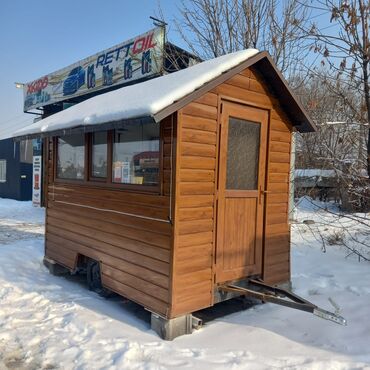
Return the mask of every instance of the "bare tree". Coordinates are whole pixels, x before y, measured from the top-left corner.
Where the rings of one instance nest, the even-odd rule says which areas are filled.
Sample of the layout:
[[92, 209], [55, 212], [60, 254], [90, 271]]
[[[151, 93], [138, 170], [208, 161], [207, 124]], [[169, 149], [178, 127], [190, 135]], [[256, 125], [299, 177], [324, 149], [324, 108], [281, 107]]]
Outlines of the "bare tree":
[[297, 135], [296, 167], [303, 169], [331, 170], [335, 173], [336, 181], [331, 185], [336, 187], [336, 198], [340, 200], [343, 207], [347, 209], [357, 210], [366, 209], [370, 206], [370, 194], [365, 173], [367, 152], [364, 140], [364, 126], [359, 121], [359, 115], [355, 108], [361, 100], [361, 93], [348, 91], [346, 82], [338, 78], [334, 87], [329, 83], [325, 82], [327, 78], [324, 70], [316, 75], [311, 76], [308, 82], [296, 90], [306, 108], [316, 124], [318, 130], [315, 134]]
[[[319, 53], [323, 56], [322, 64], [328, 65], [329, 70], [324, 82], [336, 92], [340, 100], [354, 93], [360, 100], [355, 104], [348, 99], [344, 103], [352, 109], [357, 121], [365, 126], [367, 134], [365, 139], [367, 147], [367, 171], [370, 178], [370, 90], [369, 85], [370, 63], [370, 44], [369, 37], [370, 15], [370, 2], [365, 0], [343, 0], [339, 1], [329, 0], [317, 0], [307, 7], [320, 11], [324, 11], [332, 26], [320, 28], [316, 23], [312, 23], [306, 30], [308, 38], [313, 41], [312, 49], [315, 53]], [[351, 94], [343, 94], [343, 90], [336, 89], [338, 77], [342, 79], [342, 83], [346, 83], [346, 92], [351, 91]], [[321, 15], [321, 21], [326, 15]]]
[[287, 0], [283, 3], [273, 0], [183, 0], [180, 10], [181, 17], [176, 20], [177, 29], [191, 51], [204, 59], [215, 57], [228, 53], [247, 48], [256, 48], [269, 51], [277, 65], [287, 78], [294, 75], [308, 52], [305, 43], [303, 28], [307, 25], [307, 21], [309, 10], [297, 0]]

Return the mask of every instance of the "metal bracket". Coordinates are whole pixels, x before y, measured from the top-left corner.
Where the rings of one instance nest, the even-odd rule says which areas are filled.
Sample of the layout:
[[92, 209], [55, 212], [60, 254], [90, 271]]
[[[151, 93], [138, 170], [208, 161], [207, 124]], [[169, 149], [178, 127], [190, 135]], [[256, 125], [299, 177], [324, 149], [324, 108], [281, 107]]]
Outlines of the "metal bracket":
[[340, 325], [346, 326], [347, 324], [347, 320], [341, 316], [337, 314], [317, 307], [313, 310], [313, 314], [323, 319], [324, 319], [335, 322], [336, 323]]
[[192, 328], [197, 330], [201, 328], [203, 324], [202, 320], [192, 315], [191, 317], [192, 321]]

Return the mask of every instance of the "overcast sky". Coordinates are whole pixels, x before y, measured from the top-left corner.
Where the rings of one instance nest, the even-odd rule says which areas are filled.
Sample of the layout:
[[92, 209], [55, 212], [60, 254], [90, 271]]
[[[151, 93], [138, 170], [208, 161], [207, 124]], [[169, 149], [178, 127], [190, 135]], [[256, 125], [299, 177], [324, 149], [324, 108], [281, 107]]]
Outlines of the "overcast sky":
[[[81, 59], [145, 32], [154, 26], [148, 16], [158, 14], [158, 2], [154, 0], [106, 0], [102, 1], [94, 0], [67, 0], [61, 1], [39, 0], [1, 0], [0, 8], [0, 128], [5, 129], [26, 124], [34, 119], [33, 115], [23, 113], [23, 91], [15, 88], [14, 82], [28, 82], [49, 73], [69, 65]], [[178, 0], [160, 0], [161, 6], [166, 19], [169, 23], [177, 13]], [[171, 40], [183, 46], [173, 28], [169, 27], [169, 36]]]

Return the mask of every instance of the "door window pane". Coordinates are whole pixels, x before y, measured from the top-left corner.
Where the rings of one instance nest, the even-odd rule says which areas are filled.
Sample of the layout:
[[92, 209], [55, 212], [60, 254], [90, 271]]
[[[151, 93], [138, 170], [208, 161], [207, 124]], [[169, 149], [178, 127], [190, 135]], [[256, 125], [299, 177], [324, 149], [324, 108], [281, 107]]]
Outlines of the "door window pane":
[[115, 131], [113, 146], [113, 157], [112, 178], [113, 182], [118, 183], [148, 185], [150, 186], [159, 184], [159, 143], [160, 129], [158, 123], [131, 123], [123, 125], [124, 127]]
[[58, 150], [57, 156], [57, 178], [84, 180], [84, 159], [85, 145], [84, 134], [76, 134], [74, 135], [59, 137], [57, 146]]
[[228, 136], [227, 161], [227, 173], [226, 188], [229, 189], [256, 190], [258, 185], [258, 169], [259, 159], [260, 137], [260, 124], [240, 119], [230, 117], [229, 121]]
[[92, 161], [91, 168], [92, 172], [91, 177], [106, 178], [107, 174], [107, 132], [96, 132], [92, 134], [92, 146], [91, 151], [92, 151], [91, 155]]
[[33, 147], [32, 140], [22, 140], [20, 143], [20, 161], [21, 163], [25, 163], [32, 164], [33, 162]]

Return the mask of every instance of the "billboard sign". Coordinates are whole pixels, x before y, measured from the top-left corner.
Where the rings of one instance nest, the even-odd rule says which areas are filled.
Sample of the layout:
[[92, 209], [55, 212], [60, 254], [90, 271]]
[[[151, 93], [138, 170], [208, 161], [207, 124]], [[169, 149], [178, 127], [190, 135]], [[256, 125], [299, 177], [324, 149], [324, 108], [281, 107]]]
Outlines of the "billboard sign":
[[66, 100], [74, 97], [84, 95], [96, 91], [106, 89], [115, 85], [123, 85], [135, 80], [152, 76], [161, 73], [163, 69], [164, 47], [164, 33], [165, 31], [163, 27], [157, 27], [144, 34], [122, 43], [84, 59], [72, 65], [28, 83], [24, 85], [24, 111], [28, 111], [35, 108]]

